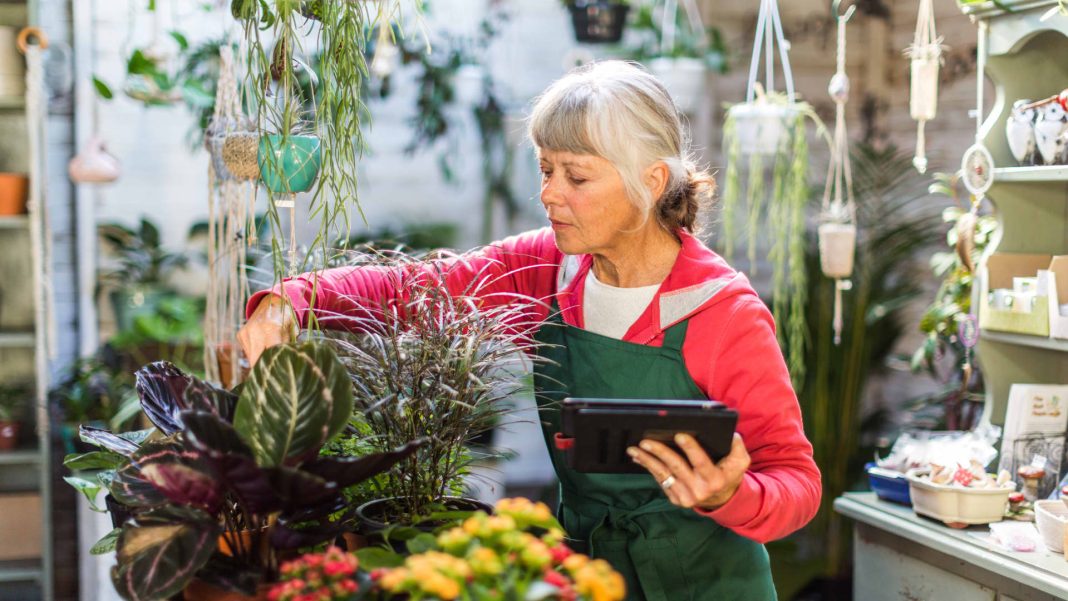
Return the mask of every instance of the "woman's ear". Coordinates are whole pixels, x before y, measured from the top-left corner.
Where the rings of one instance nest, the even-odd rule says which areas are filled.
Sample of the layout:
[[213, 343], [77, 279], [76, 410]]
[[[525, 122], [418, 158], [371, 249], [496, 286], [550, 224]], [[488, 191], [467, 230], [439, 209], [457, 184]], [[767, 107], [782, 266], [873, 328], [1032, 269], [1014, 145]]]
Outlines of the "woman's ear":
[[653, 199], [657, 200], [663, 195], [670, 180], [671, 170], [664, 161], [657, 161], [647, 168], [643, 176], [644, 183], [652, 195]]

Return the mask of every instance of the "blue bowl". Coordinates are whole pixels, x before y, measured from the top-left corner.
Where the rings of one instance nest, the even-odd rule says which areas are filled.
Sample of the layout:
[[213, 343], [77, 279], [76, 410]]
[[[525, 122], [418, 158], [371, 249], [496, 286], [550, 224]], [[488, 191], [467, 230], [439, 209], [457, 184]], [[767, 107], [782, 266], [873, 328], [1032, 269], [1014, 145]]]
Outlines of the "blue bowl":
[[880, 473], [872, 473], [870, 469], [878, 466], [873, 462], [865, 464], [865, 469], [868, 474], [870, 487], [880, 499], [905, 505], [912, 506], [909, 489], [909, 483], [903, 474], [893, 477], [887, 476]]

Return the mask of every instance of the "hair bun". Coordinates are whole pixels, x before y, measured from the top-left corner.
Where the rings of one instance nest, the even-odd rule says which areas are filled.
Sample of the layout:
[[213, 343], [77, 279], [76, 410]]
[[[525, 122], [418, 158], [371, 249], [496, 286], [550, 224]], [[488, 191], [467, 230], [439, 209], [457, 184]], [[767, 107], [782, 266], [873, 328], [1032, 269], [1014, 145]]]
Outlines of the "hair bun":
[[672, 232], [680, 228], [693, 233], [699, 212], [710, 203], [716, 188], [715, 178], [707, 171], [699, 169], [689, 160], [681, 161], [685, 174], [671, 190], [665, 193], [657, 204], [657, 217], [662, 226]]

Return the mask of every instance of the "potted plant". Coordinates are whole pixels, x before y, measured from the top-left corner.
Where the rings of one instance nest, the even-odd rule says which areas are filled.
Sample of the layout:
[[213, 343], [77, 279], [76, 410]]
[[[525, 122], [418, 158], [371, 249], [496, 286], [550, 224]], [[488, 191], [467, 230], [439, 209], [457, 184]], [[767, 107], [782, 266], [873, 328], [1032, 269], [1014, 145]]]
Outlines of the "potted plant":
[[[370, 500], [359, 508], [360, 532], [376, 535], [388, 526], [410, 526], [443, 510], [476, 508], [472, 503], [453, 498], [462, 491], [463, 478], [473, 457], [469, 448], [471, 440], [492, 427], [509, 411], [508, 398], [526, 384], [518, 367], [536, 344], [524, 338], [522, 325], [529, 321], [522, 302], [494, 305], [474, 302], [475, 290], [453, 295], [444, 284], [451, 268], [448, 263], [425, 262], [399, 254], [384, 261], [398, 277], [412, 277], [404, 282], [405, 297], [369, 309], [365, 316], [342, 317], [322, 334], [330, 339], [354, 385], [354, 422], [359, 438], [378, 450], [393, 448], [401, 441], [424, 437], [428, 441], [414, 455], [400, 463], [369, 491]], [[362, 259], [366, 263], [381, 264], [382, 260]]]
[[101, 273], [100, 282], [110, 287], [110, 297], [115, 313], [116, 324], [119, 330], [130, 329], [136, 316], [155, 313], [159, 302], [166, 294], [166, 279], [172, 270], [184, 264], [186, 258], [180, 253], [173, 253], [163, 248], [158, 228], [147, 219], [141, 219], [139, 226], [135, 229], [116, 223], [105, 224], [98, 228], [99, 234], [117, 261], [115, 267]]
[[689, 4], [685, 5], [687, 19], [678, 11], [669, 12], [665, 6], [659, 16], [655, 13], [655, 5], [644, 3], [639, 6], [636, 18], [628, 28], [637, 34], [641, 42], [628, 51], [631, 58], [644, 64], [665, 85], [682, 113], [693, 113], [702, 101], [707, 100], [707, 76], [709, 72], [725, 73], [727, 69], [726, 48], [722, 35], [717, 28], [704, 26], [698, 13], [692, 12]]
[[630, 6], [629, 0], [563, 0], [564, 5], [570, 13], [576, 40], [580, 42], [591, 43], [614, 43], [620, 41]]
[[21, 428], [20, 421], [29, 397], [29, 390], [28, 386], [0, 384], [0, 451], [10, 451], [17, 447]]
[[61, 435], [67, 454], [81, 449], [77, 432], [80, 423], [100, 428], [122, 429], [140, 410], [132, 379], [123, 376], [119, 358], [111, 347], [105, 346], [93, 356], [74, 361], [66, 370], [63, 376], [48, 392], [49, 404], [57, 408], [62, 416]]
[[[340, 363], [326, 344], [307, 342], [276, 347], [265, 353], [237, 394], [188, 376], [166, 362], [150, 364], [137, 373], [137, 386], [143, 409], [156, 428], [123, 436], [83, 427], [82, 438], [102, 448], [99, 452], [69, 457], [64, 464], [73, 469], [99, 469], [109, 474], [96, 478], [132, 516], [100, 544], [101, 549], [114, 548], [118, 564], [112, 571], [113, 582], [124, 599], [161, 599], [184, 591], [186, 599], [210, 599], [228, 590], [264, 598], [266, 585], [276, 580], [280, 557], [290, 551], [331, 541], [338, 535], [347, 506], [341, 491], [393, 466], [413, 453], [421, 442], [416, 440], [397, 449], [355, 457], [319, 457], [321, 447], [344, 429], [352, 408], [352, 388]], [[66, 479], [89, 496], [94, 481], [78, 476]]]

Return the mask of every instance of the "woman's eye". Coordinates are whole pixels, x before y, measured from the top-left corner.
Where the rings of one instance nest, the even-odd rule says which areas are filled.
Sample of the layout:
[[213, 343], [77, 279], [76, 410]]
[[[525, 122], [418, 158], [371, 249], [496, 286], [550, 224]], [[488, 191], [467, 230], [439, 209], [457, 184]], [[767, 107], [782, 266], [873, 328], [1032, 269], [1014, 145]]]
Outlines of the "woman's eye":
[[570, 177], [569, 179], [573, 185], [579, 185], [587, 181], [586, 179], [574, 177]]

